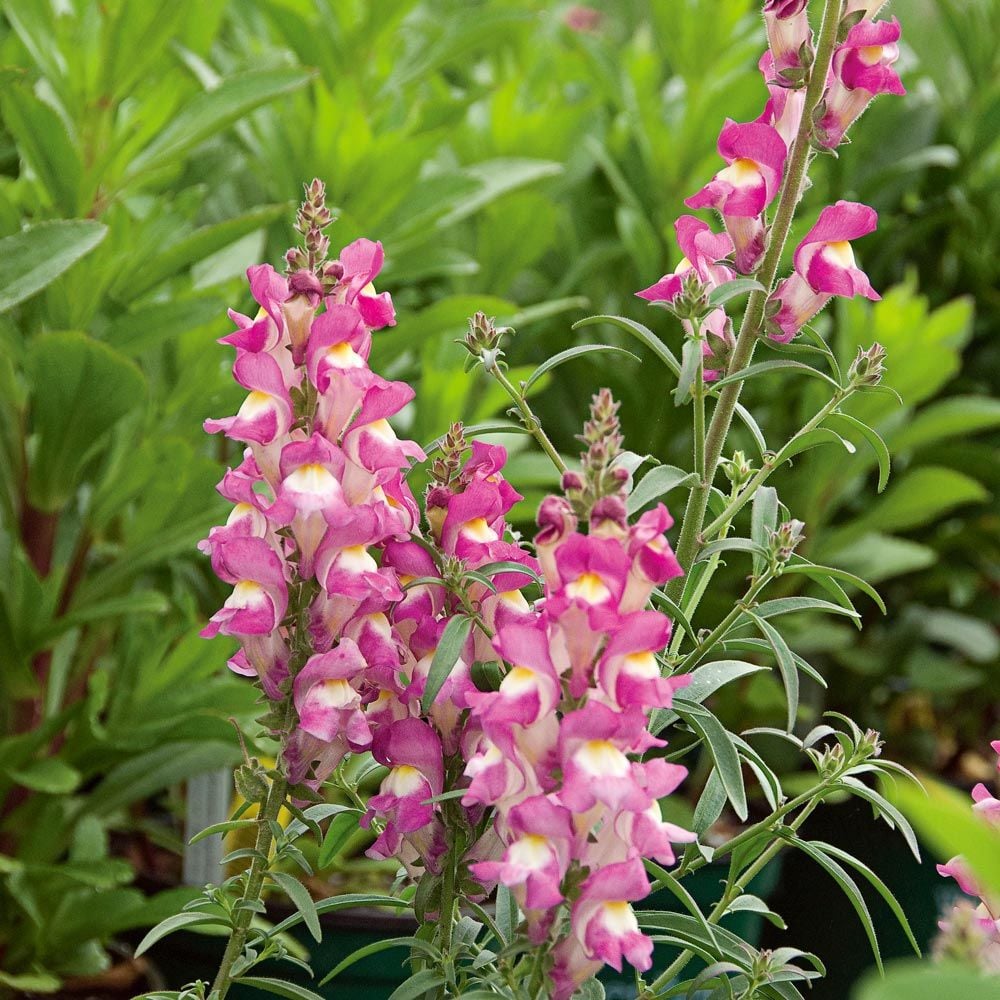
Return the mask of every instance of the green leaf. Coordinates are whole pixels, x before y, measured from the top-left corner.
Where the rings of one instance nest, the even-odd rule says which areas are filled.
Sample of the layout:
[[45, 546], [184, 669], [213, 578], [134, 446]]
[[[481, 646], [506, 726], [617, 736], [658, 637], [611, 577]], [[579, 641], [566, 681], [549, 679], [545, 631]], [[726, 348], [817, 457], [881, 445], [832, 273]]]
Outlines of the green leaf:
[[352, 952], [335, 966], [319, 983], [320, 987], [324, 986], [342, 972], [357, 962], [371, 955], [395, 948], [407, 948], [413, 950], [419, 950], [435, 961], [440, 961], [440, 950], [428, 942], [414, 936], [393, 938], [376, 941]]
[[701, 926], [707, 937], [718, 947], [714, 932], [694, 898], [675, 876], [652, 860], [644, 859], [645, 868], [656, 880], [650, 892], [654, 892], [661, 888], [667, 888], [691, 914]]
[[737, 403], [735, 407], [735, 412], [740, 418], [750, 432], [753, 438], [759, 453], [763, 459], [766, 455], [768, 448], [767, 443], [761, 430], [756, 421], [748, 410], [742, 404]]
[[509, 943], [513, 941], [515, 936], [520, 917], [517, 903], [509, 888], [501, 883], [497, 886], [496, 901], [496, 924], [504, 938], [504, 943]]
[[736, 382], [743, 382], [756, 377], [780, 370], [793, 370], [824, 381], [834, 388], [839, 389], [839, 385], [831, 378], [817, 369], [803, 363], [790, 360], [776, 360], [755, 363], [740, 371], [733, 373], [714, 383], [712, 388], [717, 388]]
[[242, 976], [233, 981], [243, 985], [262, 990], [283, 997], [287, 1000], [325, 1000], [320, 995], [309, 989], [294, 982], [267, 977], [247, 976]]
[[183, 334], [216, 321], [225, 314], [220, 300], [208, 298], [184, 300], [173, 302], [160, 302], [123, 315], [114, 321], [104, 332], [102, 339], [114, 348], [132, 357], [139, 357], [162, 344], [174, 342]]
[[780, 915], [770, 909], [764, 901], [754, 894], [744, 894], [731, 901], [726, 910], [726, 914], [738, 912], [751, 912], [759, 914], [781, 930], [788, 929], [785, 921]]
[[697, 560], [703, 561], [718, 553], [730, 551], [749, 552], [759, 557], [767, 557], [767, 550], [749, 538], [725, 538], [710, 543], [699, 550]]
[[444, 976], [438, 971], [430, 969], [425, 969], [414, 974], [405, 981], [390, 994], [388, 1000], [415, 1000], [424, 996], [426, 992], [439, 986], [445, 982]]
[[634, 488], [627, 501], [627, 511], [631, 516], [653, 501], [657, 500], [679, 486], [695, 485], [698, 478], [696, 473], [689, 473], [671, 465], [659, 465], [650, 470]]
[[273, 69], [247, 72], [225, 78], [215, 89], [198, 94], [179, 111], [149, 145], [134, 158], [127, 172], [126, 180], [131, 180], [143, 173], [176, 162], [197, 145], [214, 136], [256, 108], [305, 85], [313, 76], [312, 72], [299, 69]]
[[854, 454], [856, 450], [852, 443], [828, 427], [819, 427], [803, 434], [799, 434], [792, 438], [785, 446], [781, 448], [774, 460], [776, 466], [781, 464], [795, 456], [816, 447], [830, 443], [838, 444], [850, 454]]
[[873, 600], [884, 615], [888, 612], [882, 598], [872, 586], [859, 576], [837, 568], [808, 563], [804, 561], [794, 561], [799, 557], [793, 557], [793, 561], [788, 562], [784, 569], [784, 575], [796, 574], [819, 580], [823, 578], [829, 578], [847, 583], [861, 590]]
[[[397, 909], [408, 909], [412, 906], [408, 901], [395, 897], [378, 894], [357, 894], [345, 894], [320, 901], [316, 903], [316, 910], [318, 914], [359, 907], [389, 907]], [[301, 913], [296, 912], [275, 925], [271, 932], [272, 936], [283, 933], [302, 922], [303, 918]]]
[[842, 866], [825, 852], [818, 843], [802, 840], [792, 834], [787, 838], [791, 844], [809, 856], [833, 878], [847, 897], [858, 916], [871, 946], [876, 963], [880, 971], [884, 971], [881, 954], [874, 926], [869, 909], [856, 883]]
[[640, 360], [634, 353], [613, 345], [589, 344], [570, 348], [550, 357], [536, 368], [524, 383], [525, 392], [545, 374], [566, 362], [582, 356], [594, 353], [606, 352], [624, 354], [637, 362]]
[[756, 280], [749, 278], [736, 278], [716, 286], [710, 293], [708, 299], [708, 306], [713, 309], [719, 307], [733, 298], [752, 292], [762, 292], [766, 293], [767, 289]]
[[912, 961], [892, 963], [884, 976], [874, 973], [865, 977], [852, 995], [855, 1000], [941, 1000], [946, 997], [981, 1000], [1000, 1000], [1000, 980], [971, 967], [951, 961], [933, 963]]
[[[863, 875], [889, 906], [904, 932], [911, 946], [919, 957], [921, 950], [915, 938], [901, 905], [879, 876], [860, 860], [837, 846], [819, 841], [812, 841], [812, 845], [819, 850], [847, 865], [855, 869], [859, 874]], [[919, 852], [916, 859], [919, 861]]]
[[635, 321], [625, 317], [609, 315], [596, 315], [580, 320], [573, 324], [572, 329], [576, 330], [583, 327], [603, 323], [608, 323], [625, 331], [640, 341], [648, 348], [672, 371], [675, 376], [679, 376], [681, 371], [681, 365], [675, 356], [649, 328]]
[[0, 983], [12, 989], [17, 993], [31, 994], [38, 993], [45, 994], [54, 993], [60, 990], [62, 986], [62, 981], [59, 977], [45, 971], [41, 970], [16, 974], [7, 973], [0, 970]]
[[126, 804], [142, 799], [175, 783], [187, 780], [197, 774], [234, 764], [240, 757], [238, 748], [228, 741], [201, 739], [168, 741], [148, 751], [129, 757], [113, 767], [82, 802], [82, 814], [106, 815]]
[[64, 216], [75, 216], [77, 212], [82, 174], [82, 165], [77, 150], [71, 141], [61, 118], [52, 106], [39, 99], [24, 86], [10, 86], [4, 89], [1, 105], [5, 125], [16, 141], [18, 153], [37, 177], [52, 203]]
[[1000, 830], [991, 826], [972, 810], [970, 799], [933, 778], [921, 776], [922, 789], [907, 782], [898, 782], [883, 789], [885, 796], [897, 806], [915, 826], [924, 840], [943, 861], [960, 854], [979, 883], [992, 893], [1000, 893]]
[[[778, 522], [778, 497], [775, 488], [761, 486], [753, 496], [751, 511], [751, 528], [750, 537], [755, 544], [766, 550], [770, 543], [771, 533], [776, 529]], [[765, 565], [764, 556], [754, 555], [754, 573], [758, 575]]]
[[450, 674], [461, 654], [472, 627], [472, 619], [463, 615], [457, 615], [450, 619], [442, 635], [441, 639], [432, 659], [421, 700], [422, 711], [428, 712], [441, 688]]
[[913, 416], [888, 436], [895, 452], [922, 447], [947, 438], [959, 436], [963, 438], [976, 432], [1000, 426], [1000, 400], [982, 396], [956, 396], [930, 404]]
[[911, 825], [904, 815], [890, 802], [883, 795], [867, 786], [858, 778], [848, 775], [840, 779], [841, 784], [845, 785], [850, 789], [852, 794], [869, 802], [874, 808], [876, 815], [883, 818], [891, 827], [898, 828], [915, 860], [919, 863], [921, 859], [919, 847], [916, 837]]
[[861, 577], [876, 582], [925, 568], [934, 564], [938, 557], [934, 549], [910, 540], [869, 531], [846, 546], [832, 546], [833, 551], [824, 551], [824, 556], [830, 561], [848, 566]]
[[775, 653], [775, 657], [785, 690], [787, 707], [787, 720], [786, 731], [792, 732], [797, 717], [799, 700], [799, 679], [793, 655], [783, 637], [768, 621], [748, 612], [748, 617], [754, 622]]
[[689, 338], [684, 341], [682, 349], [681, 369], [678, 375], [678, 384], [674, 392], [674, 404], [678, 407], [687, 403], [692, 397], [692, 391], [702, 360], [701, 342], [697, 340]]
[[89, 454], [118, 421], [139, 407], [145, 396], [145, 380], [134, 364], [108, 347], [79, 333], [44, 333], [33, 338], [28, 347], [27, 366], [31, 387], [31, 427], [38, 441], [29, 472], [29, 495], [33, 504], [42, 511], [55, 511], [64, 505], [76, 489], [78, 475]]
[[209, 925], [218, 926], [230, 926], [222, 915], [188, 911], [175, 914], [162, 921], [154, 927], [145, 935], [135, 951], [135, 956], [139, 957], [160, 940], [165, 937], [179, 930]]
[[878, 462], [879, 470], [878, 493], [883, 492], [888, 481], [891, 470], [891, 459], [888, 448], [882, 438], [872, 427], [860, 420], [845, 413], [834, 413], [827, 417], [827, 422], [842, 423], [862, 436], [874, 451]]
[[738, 752], [730, 735], [715, 716], [701, 706], [682, 698], [674, 698], [673, 709], [701, 738], [707, 747], [714, 761], [724, 788], [736, 814], [742, 821], [747, 818], [748, 813], [745, 786]]
[[293, 875], [279, 871], [272, 871], [268, 874], [282, 889], [302, 916], [307, 928], [315, 941], [320, 942], [322, 938], [322, 931], [320, 925], [315, 903], [306, 887]]
[[52, 283], [78, 260], [95, 248], [105, 237], [108, 228], [96, 221], [84, 220], [66, 220], [40, 223], [0, 240], [0, 313], [6, 311]]
[[197, 833], [188, 842], [190, 846], [215, 835], [223, 835], [236, 830], [257, 828], [257, 821], [252, 819], [246, 820], [236, 819], [210, 825]]
[[10, 772], [10, 777], [23, 786], [46, 794], [70, 794], [81, 784], [82, 776], [79, 771], [57, 758], [49, 758], [36, 761]]
[[[769, 669], [765, 666], [734, 660], [720, 660], [703, 665], [692, 672], [690, 684], [683, 689], [684, 700], [696, 704], [701, 704], [713, 693], [732, 681]], [[676, 718], [676, 713], [669, 709], [655, 709], [651, 716], [650, 730], [654, 735]]]
[[819, 611], [824, 613], [840, 615], [856, 619], [860, 617], [857, 612], [827, 601], [805, 597], [792, 597], [775, 599], [763, 602], [754, 609], [756, 616], [763, 618], [770, 618], [785, 614], [811, 610]]
[[869, 512], [855, 522], [857, 528], [884, 530], [908, 530], [922, 526], [961, 506], [982, 501], [988, 498], [989, 493], [979, 482], [964, 474], [946, 467], [925, 466], [910, 470], [898, 479], [879, 504], [873, 505]]
[[343, 811], [333, 818], [328, 827], [318, 853], [317, 864], [320, 869], [327, 868], [339, 852], [353, 832], [358, 829], [358, 823], [361, 813], [357, 810]]
[[474, 214], [504, 195], [516, 189], [562, 173], [564, 168], [561, 163], [547, 160], [511, 157], [479, 162], [466, 168], [463, 173], [480, 183], [478, 189], [457, 200], [449, 212], [438, 220], [435, 228], [444, 229]]

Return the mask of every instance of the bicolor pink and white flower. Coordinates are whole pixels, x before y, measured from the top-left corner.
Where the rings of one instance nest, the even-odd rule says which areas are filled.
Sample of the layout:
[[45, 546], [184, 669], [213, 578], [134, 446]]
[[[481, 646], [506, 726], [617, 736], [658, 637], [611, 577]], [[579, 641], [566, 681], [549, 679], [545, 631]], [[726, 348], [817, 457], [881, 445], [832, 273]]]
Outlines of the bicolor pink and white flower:
[[776, 71], [802, 69], [806, 64], [803, 58], [804, 51], [809, 48], [812, 37], [808, 19], [808, 0], [765, 0], [763, 10], [769, 45]]
[[794, 257], [795, 272], [779, 285], [772, 297], [769, 336], [781, 342], [788, 342], [835, 295], [850, 297], [860, 295], [877, 302], [881, 298], [871, 286], [866, 274], [857, 267], [851, 242], [874, 231], [877, 225], [877, 215], [874, 209], [859, 203], [839, 201], [835, 205], [824, 208], [817, 221], [796, 249]]
[[735, 248], [735, 267], [740, 273], [749, 274], [756, 270], [764, 253], [765, 233], [763, 213], [776, 196], [782, 179], [787, 151], [783, 138], [773, 127], [760, 121], [741, 124], [727, 120], [720, 134], [717, 150], [727, 164], [705, 187], [684, 201], [689, 208], [714, 208], [719, 212]]
[[694, 276], [707, 291], [734, 278], [733, 270], [721, 262], [728, 258], [734, 251], [733, 243], [728, 234], [713, 233], [707, 224], [693, 216], [683, 215], [675, 221], [675, 230], [678, 244], [684, 255], [674, 271], [661, 277], [654, 285], [635, 293], [638, 297], [654, 303], [671, 303], [681, 295], [686, 280]]
[[825, 97], [825, 111], [817, 124], [816, 140], [822, 146], [831, 150], [841, 144], [849, 127], [860, 116], [878, 94], [904, 95], [906, 91], [893, 66], [899, 55], [900, 24], [895, 18], [889, 21], [862, 20], [853, 27], [842, 45], [834, 52], [830, 81]]

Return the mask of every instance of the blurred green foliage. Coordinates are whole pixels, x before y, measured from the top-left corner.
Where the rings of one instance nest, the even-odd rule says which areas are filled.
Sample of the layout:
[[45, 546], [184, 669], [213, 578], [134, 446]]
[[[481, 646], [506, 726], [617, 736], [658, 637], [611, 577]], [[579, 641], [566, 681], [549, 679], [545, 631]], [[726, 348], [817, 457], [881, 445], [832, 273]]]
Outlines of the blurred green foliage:
[[[458, 417], [473, 423], [504, 412], [500, 390], [462, 374], [463, 352], [452, 342], [476, 308], [516, 327], [513, 376], [578, 341], [569, 326], [587, 311], [640, 318], [676, 349], [681, 330], [632, 296], [677, 262], [671, 223], [714, 166], [716, 133], [726, 115], [742, 121], [758, 115], [766, 94], [755, 65], [763, 39], [751, 0], [609, 1], [570, 27], [570, 7], [533, 0], [178, 0], [168, 5], [112, 0], [1, 0], [0, 30], [0, 709], [8, 735], [0, 746], [0, 983], [52, 989], [59, 975], [99, 970], [106, 936], [149, 918], [127, 867], [109, 857], [108, 834], [162, 838], [148, 804], [186, 776], [234, 761], [229, 717], [252, 718], [249, 689], [224, 674], [222, 646], [203, 646], [194, 633], [222, 597], [194, 545], [225, 513], [212, 488], [233, 453], [202, 435], [199, 422], [238, 404], [216, 337], [229, 331], [225, 306], [246, 309], [245, 266], [281, 257], [301, 182], [319, 175], [341, 214], [334, 239], [381, 238], [400, 325], [378, 336], [372, 365], [418, 385], [418, 404], [406, 414], [410, 436], [429, 442]], [[876, 338], [889, 348], [889, 381], [905, 402], [863, 399], [857, 413], [884, 432], [897, 470], [882, 503], [867, 509], [873, 454], [812, 450], [775, 481], [792, 514], [806, 521], [810, 556], [882, 581], [891, 615], [859, 634], [805, 618], [795, 641], [830, 681], [802, 712], [838, 707], [888, 732], [894, 750], [942, 769], [985, 740], [996, 720], [998, 507], [996, 370], [1000, 231], [1000, 53], [993, 41], [999, 0], [900, 0], [907, 98], [876, 102], [842, 158], [817, 162], [799, 228], [835, 197], [865, 199], [881, 212], [881, 227], [858, 251], [885, 301], [830, 310], [817, 324], [843, 362]], [[629, 447], [675, 465], [690, 447], [686, 416], [669, 404], [663, 368], [595, 354], [536, 384], [536, 407], [560, 448], [569, 455], [590, 392], [607, 383], [621, 399]], [[791, 379], [746, 391], [776, 439], [814, 410], [813, 387]], [[774, 721], [774, 681], [756, 674], [727, 711], [740, 725]], [[512, 477], [533, 501], [554, 484], [546, 463], [512, 436]], [[95, 894], [121, 901], [92, 921]], [[718, 609], [706, 601], [695, 625], [712, 627]]]

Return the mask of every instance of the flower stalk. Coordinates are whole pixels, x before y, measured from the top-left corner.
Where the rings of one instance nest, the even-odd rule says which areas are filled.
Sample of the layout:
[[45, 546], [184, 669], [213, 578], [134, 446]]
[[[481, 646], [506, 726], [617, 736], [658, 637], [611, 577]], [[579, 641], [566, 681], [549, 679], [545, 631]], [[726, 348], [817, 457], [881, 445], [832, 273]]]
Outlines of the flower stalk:
[[[836, 44], [843, 0], [825, 0], [818, 46], [807, 89], [804, 109], [789, 161], [777, 208], [758, 276], [759, 283], [767, 290], [751, 292], [741, 327], [727, 370], [729, 375], [747, 368], [764, 325], [768, 296], [773, 288], [782, 253], [801, 194], [811, 153], [811, 136], [814, 128], [813, 115], [821, 100]], [[709, 425], [705, 442], [706, 481], [712, 479], [722, 453], [742, 387], [741, 381], [723, 386]], [[689, 570], [699, 547], [711, 486], [711, 481], [696, 483], [689, 495], [677, 547], [678, 561], [685, 572]], [[676, 579], [668, 587], [668, 595], [676, 601], [682, 596], [683, 579]]]

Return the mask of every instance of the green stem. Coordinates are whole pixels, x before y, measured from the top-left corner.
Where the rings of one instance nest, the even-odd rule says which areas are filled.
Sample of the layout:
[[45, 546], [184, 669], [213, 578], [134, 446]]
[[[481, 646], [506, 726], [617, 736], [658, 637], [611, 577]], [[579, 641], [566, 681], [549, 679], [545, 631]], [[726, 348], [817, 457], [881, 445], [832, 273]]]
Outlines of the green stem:
[[[751, 293], [738, 337], [727, 370], [728, 375], [743, 370], [750, 362], [764, 321], [766, 304], [773, 287], [782, 253], [801, 194], [809, 160], [814, 111], [822, 98], [839, 28], [842, 0], [826, 0], [816, 56], [810, 76], [802, 117], [793, 147], [764, 258], [757, 279], [767, 291]], [[709, 426], [705, 443], [706, 481], [698, 483], [690, 492], [676, 552], [681, 568], [688, 571], [701, 544], [702, 529], [713, 477], [725, 443], [742, 387], [741, 381], [723, 386]], [[683, 590], [683, 577], [677, 577], [668, 584], [667, 594], [677, 602]]]
[[[732, 499], [720, 515], [702, 530], [702, 538], [707, 541], [718, 531], [729, 523], [732, 519], [752, 498], [758, 489], [781, 464], [776, 456], [763, 462], [762, 466], [736, 497]], [[816, 415], [803, 425], [782, 449], [782, 452], [799, 439], [817, 428], [825, 418], [835, 411], [840, 404], [852, 394], [852, 389], [837, 391], [828, 403], [818, 411]]]
[[752, 605], [756, 598], [774, 577], [773, 570], [767, 569], [759, 578], [754, 580], [751, 586], [744, 595], [709, 635], [690, 652], [680, 665], [677, 672], [684, 673], [698, 664], [725, 635], [740, 616]]
[[[823, 781], [813, 788], [792, 800], [768, 817], [718, 849], [715, 853], [714, 858], [730, 853], [743, 843], [756, 836], [766, 827], [770, 827], [778, 819], [802, 805], [806, 806], [788, 827], [797, 831], [822, 800], [821, 793], [836, 779], [830, 778]], [[782, 838], [778, 838], [734, 881], [728, 881], [723, 896], [706, 919], [709, 924], [717, 924], [732, 902], [788, 842]], [[648, 988], [643, 998], [647, 1000], [669, 985], [695, 956], [693, 952], [685, 950], [675, 960]], [[708, 862], [700, 858], [701, 864], [693, 864], [686, 870], [685, 874], [698, 869]]]
[[[267, 797], [258, 814], [254, 857], [247, 877], [245, 888], [240, 901], [254, 903], [260, 900], [263, 885], [268, 866], [273, 839], [271, 824], [276, 821], [285, 798], [288, 786], [283, 776], [272, 777]], [[233, 981], [231, 972], [233, 964], [242, 953], [253, 914], [250, 908], [239, 908], [235, 913], [233, 928], [222, 960], [211, 991], [220, 1000], [224, 999]]]
[[524, 397], [510, 381], [497, 364], [484, 368], [505, 390], [514, 402], [520, 412], [524, 426], [551, 460], [561, 475], [567, 471], [567, 466], [544, 431], [539, 420], [532, 410]]
[[700, 325], [696, 329], [698, 357], [698, 364], [694, 383], [692, 387], [693, 405], [694, 447], [694, 469], [698, 477], [699, 484], [705, 485], [708, 480], [705, 459], [705, 393], [703, 356], [701, 346]]

